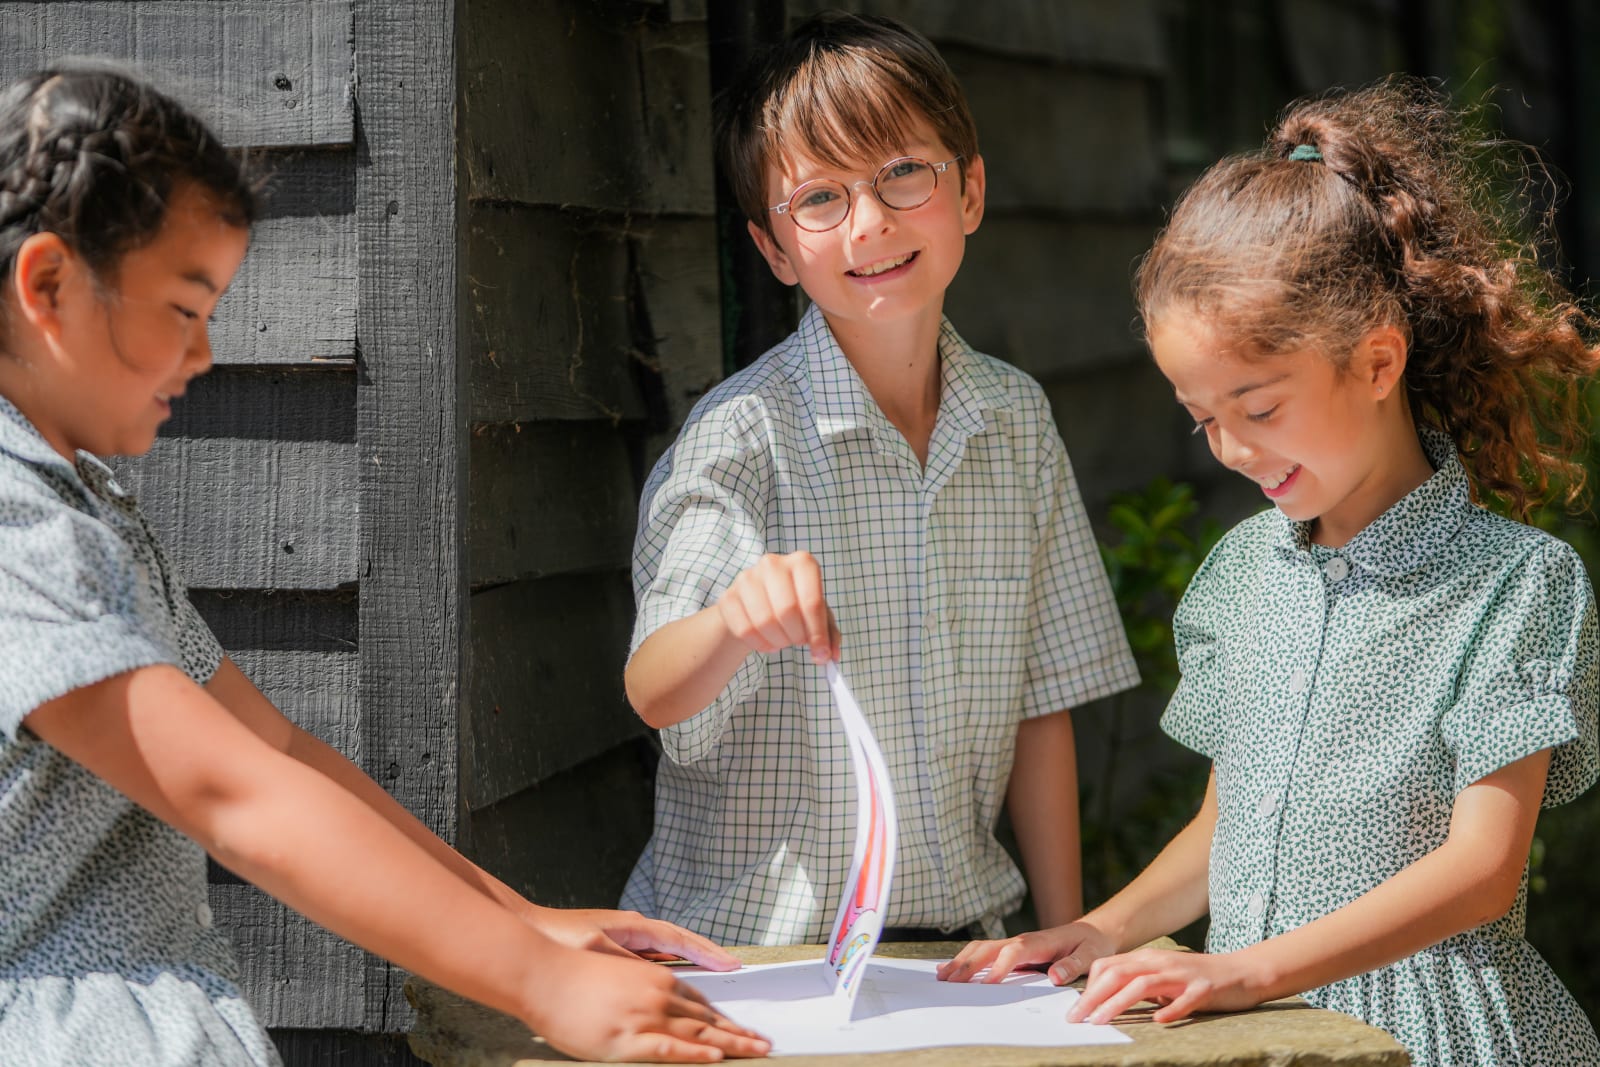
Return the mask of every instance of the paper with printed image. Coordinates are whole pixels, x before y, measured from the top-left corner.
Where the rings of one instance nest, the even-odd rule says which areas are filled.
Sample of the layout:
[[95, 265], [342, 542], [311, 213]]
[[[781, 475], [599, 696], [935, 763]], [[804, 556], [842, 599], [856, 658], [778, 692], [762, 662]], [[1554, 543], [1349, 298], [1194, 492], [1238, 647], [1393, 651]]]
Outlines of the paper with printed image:
[[851, 752], [856, 788], [856, 839], [850, 871], [830, 939], [826, 975], [847, 1019], [885, 924], [892, 879], [898, 830], [892, 786], [881, 751], [865, 717], [835, 662], [826, 664], [826, 675]]
[[773, 1041], [773, 1055], [858, 1054], [949, 1046], [1014, 1046], [1048, 1048], [1129, 1043], [1130, 1039], [1114, 1026], [1067, 1023], [1066, 1015], [1079, 995], [1076, 989], [1054, 986], [1042, 972], [1018, 972], [996, 984], [939, 982], [934, 972], [941, 961], [888, 958], [874, 955], [861, 977], [859, 994], [850, 1017], [841, 1016], [837, 997], [818, 983], [817, 968], [827, 963], [816, 960], [749, 966], [739, 971], [715, 973], [693, 968], [678, 969], [677, 977], [698, 990], [730, 1019], [761, 1032]]

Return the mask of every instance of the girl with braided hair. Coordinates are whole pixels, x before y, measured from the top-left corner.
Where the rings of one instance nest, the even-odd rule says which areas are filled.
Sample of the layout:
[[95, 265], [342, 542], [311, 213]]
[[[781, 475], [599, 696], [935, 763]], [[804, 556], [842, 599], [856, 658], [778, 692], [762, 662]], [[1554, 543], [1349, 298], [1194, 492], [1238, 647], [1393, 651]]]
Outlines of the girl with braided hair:
[[289, 722], [218, 648], [137, 508], [96, 455], [144, 453], [191, 380], [211, 367], [206, 321], [245, 256], [255, 200], [236, 160], [181, 106], [127, 76], [104, 70], [56, 70], [23, 79], [0, 94], [0, 971], [0, 1061], [7, 1064], [260, 1065], [278, 1062], [272, 1043], [235, 988], [236, 966], [206, 902], [206, 853], [315, 921], [405, 968], [523, 1020], [560, 1048], [586, 1058], [704, 1061], [766, 1052], [767, 1044], [718, 1015], [696, 994], [628, 950], [662, 950], [723, 970], [738, 964], [710, 942], [668, 924], [623, 913], [540, 909], [450, 849], [344, 757]]
[[[1104, 1022], [1143, 998], [1157, 1002], [1156, 1021], [1246, 1007], [1295, 993], [1390, 1031], [1420, 1067], [1600, 1065], [1600, 1044], [1589, 1021], [1524, 935], [1529, 850], [1539, 809], [1572, 800], [1596, 781], [1600, 647], [1592, 586], [1575, 552], [1557, 539], [1481, 507], [1491, 497], [1522, 516], [1536, 501], [1581, 492], [1579, 393], [1597, 366], [1590, 319], [1540, 263], [1513, 199], [1497, 199], [1482, 167], [1499, 149], [1476, 140], [1437, 89], [1409, 78], [1291, 105], [1263, 150], [1217, 163], [1183, 196], [1136, 276], [1141, 315], [1154, 357], [1219, 462], [1257, 483], [1273, 507], [1232, 529], [1198, 570], [1174, 618], [1181, 681], [1161, 722], [1170, 735], [1214, 761], [1200, 813], [1127, 888], [1077, 922], [1003, 941], [973, 942], [943, 969], [942, 978], [998, 980], [1017, 966], [1044, 965], [1058, 983], [1089, 976], [1072, 1018]], [[1206, 954], [1132, 949], [1210, 913]]]

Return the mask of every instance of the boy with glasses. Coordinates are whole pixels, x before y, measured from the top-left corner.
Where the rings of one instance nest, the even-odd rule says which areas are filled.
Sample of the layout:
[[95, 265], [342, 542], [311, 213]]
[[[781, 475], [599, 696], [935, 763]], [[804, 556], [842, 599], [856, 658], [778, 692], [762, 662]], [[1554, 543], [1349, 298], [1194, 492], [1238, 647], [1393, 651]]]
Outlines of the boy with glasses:
[[854, 837], [852, 765], [820, 664], [838, 659], [879, 739], [896, 792], [901, 832], [885, 940], [1000, 933], [1002, 916], [1020, 904], [1024, 880], [993, 834], [1002, 801], [1008, 805], [1042, 925], [1067, 921], [1081, 913], [1076, 767], [1069, 707], [1137, 685], [1137, 675], [1065, 452], [1039, 385], [1012, 367], [971, 350], [942, 316], [943, 296], [982, 217], [985, 177], [970, 111], [954, 76], [928, 40], [888, 18], [826, 13], [807, 20], [757, 62], [719, 104], [717, 146], [757, 244], [778, 279], [801, 286], [812, 303], [795, 334], [705, 396], [646, 483], [633, 562], [638, 613], [625, 680], [631, 702], [662, 739], [654, 834], [631, 878], [622, 903], [732, 944], [825, 941], [849, 870]]

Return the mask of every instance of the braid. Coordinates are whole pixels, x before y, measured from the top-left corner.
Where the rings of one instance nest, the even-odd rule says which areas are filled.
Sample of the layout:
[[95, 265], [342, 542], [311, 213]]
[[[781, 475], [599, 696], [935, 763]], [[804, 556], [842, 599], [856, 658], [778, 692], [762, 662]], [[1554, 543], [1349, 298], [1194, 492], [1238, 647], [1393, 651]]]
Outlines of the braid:
[[212, 194], [225, 220], [246, 227], [255, 219], [255, 195], [238, 162], [196, 118], [171, 99], [132, 78], [109, 69], [47, 69], [17, 81], [0, 94], [0, 278], [9, 274], [20, 245], [36, 232], [55, 232], [102, 276], [109, 275], [122, 255], [154, 237], [164, 220], [166, 203], [176, 182], [195, 182]]

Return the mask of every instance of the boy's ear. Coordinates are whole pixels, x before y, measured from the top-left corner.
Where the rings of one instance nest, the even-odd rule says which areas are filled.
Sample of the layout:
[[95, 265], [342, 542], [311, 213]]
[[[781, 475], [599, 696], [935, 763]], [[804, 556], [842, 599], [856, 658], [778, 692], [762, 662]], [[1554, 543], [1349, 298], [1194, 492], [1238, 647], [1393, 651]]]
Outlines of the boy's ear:
[[981, 156], [975, 156], [966, 164], [962, 197], [962, 209], [965, 235], [970, 235], [977, 230], [983, 217], [986, 182], [984, 163]]
[[1364, 385], [1371, 388], [1377, 400], [1393, 395], [1402, 377], [1408, 358], [1408, 344], [1403, 331], [1392, 325], [1381, 325], [1368, 330], [1357, 343], [1352, 366]]
[[787, 254], [780, 248], [774, 238], [762, 227], [753, 221], [747, 221], [747, 230], [775, 276], [781, 283], [791, 286], [798, 284], [798, 277]]
[[15, 256], [11, 281], [12, 294], [24, 319], [42, 333], [53, 337], [59, 332], [61, 324], [61, 303], [64, 289], [70, 273], [80, 267], [80, 261], [57, 234], [50, 232], [33, 234], [23, 242]]

